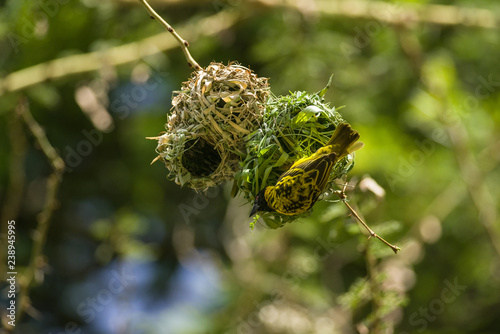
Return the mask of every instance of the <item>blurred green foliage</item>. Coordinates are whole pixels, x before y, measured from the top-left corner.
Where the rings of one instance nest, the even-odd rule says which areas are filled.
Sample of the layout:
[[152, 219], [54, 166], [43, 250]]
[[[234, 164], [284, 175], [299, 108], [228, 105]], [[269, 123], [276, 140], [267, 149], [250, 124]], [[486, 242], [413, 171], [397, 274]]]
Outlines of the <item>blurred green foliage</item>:
[[[165, 47], [162, 53], [153, 45], [136, 53], [112, 53], [119, 46], [140, 41], [164, 31], [138, 2], [126, 0], [103, 1], [91, 0], [9, 0], [0, 7], [0, 196], [2, 203], [2, 237], [6, 236], [7, 220], [16, 220], [16, 266], [20, 281], [29, 262], [37, 220], [46, 196], [47, 178], [53, 171], [38, 145], [15, 112], [19, 100], [26, 96], [32, 113], [66, 164], [42, 257], [37, 259], [35, 280], [30, 295], [31, 306], [17, 323], [14, 333], [487, 333], [498, 333], [497, 313], [500, 306], [500, 186], [500, 33], [500, 9], [497, 2], [484, 0], [353, 2], [320, 1], [298, 2], [221, 0], [209, 1], [151, 1], [153, 7], [190, 42], [190, 51], [199, 64], [236, 61], [269, 79], [273, 94], [285, 95], [290, 91], [318, 92], [333, 72], [333, 85], [325, 97], [342, 115], [359, 132], [366, 147], [358, 153], [347, 189], [348, 200], [376, 232], [403, 249], [397, 255], [377, 240], [368, 238], [335, 195], [316, 205], [312, 215], [273, 231], [257, 224], [253, 232], [248, 228], [250, 208], [241, 197], [230, 198], [231, 184], [199, 194], [166, 181], [167, 172], [161, 164], [148, 165], [155, 156], [155, 142], [144, 140], [163, 131], [172, 93], [191, 75], [179, 47]], [[203, 26], [204, 18], [220, 15], [221, 20], [233, 20], [228, 28], [218, 29], [218, 24]], [[84, 55], [64, 67], [49, 66], [54, 59]], [[21, 70], [43, 63], [48, 65], [25, 76]], [[1, 274], [7, 273], [3, 237]], [[8, 300], [2, 285], [2, 318]], [[379, 5], [375, 11], [359, 4]], [[99, 60], [88, 55], [98, 51]], [[402, 12], [405, 20], [394, 21]]]

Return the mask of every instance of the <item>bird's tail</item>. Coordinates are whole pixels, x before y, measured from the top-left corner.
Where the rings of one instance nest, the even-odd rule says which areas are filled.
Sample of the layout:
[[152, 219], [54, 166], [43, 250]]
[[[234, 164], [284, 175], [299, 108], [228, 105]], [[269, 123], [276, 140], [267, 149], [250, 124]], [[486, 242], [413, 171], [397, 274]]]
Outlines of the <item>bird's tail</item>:
[[365, 145], [361, 142], [357, 142], [360, 136], [358, 132], [352, 129], [350, 125], [346, 123], [340, 123], [335, 130], [331, 138], [325, 146], [325, 147], [330, 146], [331, 152], [335, 152], [337, 155], [337, 159], [341, 159], [348, 154], [362, 148]]

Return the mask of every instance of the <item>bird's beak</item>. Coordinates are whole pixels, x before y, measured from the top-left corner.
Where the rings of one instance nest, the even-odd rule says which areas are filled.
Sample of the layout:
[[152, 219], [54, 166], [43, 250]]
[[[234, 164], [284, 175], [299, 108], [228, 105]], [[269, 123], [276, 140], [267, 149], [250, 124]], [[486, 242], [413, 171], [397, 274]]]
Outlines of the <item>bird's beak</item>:
[[251, 217], [258, 212], [259, 208], [259, 206], [256, 200], [254, 204], [254, 205], [250, 213], [249, 217]]

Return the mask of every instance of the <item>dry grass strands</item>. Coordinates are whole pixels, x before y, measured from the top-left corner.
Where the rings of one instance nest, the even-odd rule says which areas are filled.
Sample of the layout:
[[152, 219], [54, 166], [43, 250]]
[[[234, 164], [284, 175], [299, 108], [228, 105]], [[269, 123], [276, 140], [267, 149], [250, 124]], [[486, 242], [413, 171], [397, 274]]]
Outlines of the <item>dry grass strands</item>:
[[181, 90], [173, 92], [172, 107], [166, 126], [166, 133], [158, 138], [157, 152], [170, 172], [168, 176], [178, 184], [201, 190], [221, 183], [227, 180], [232, 180], [235, 173], [239, 168], [239, 162], [246, 154], [244, 137], [259, 128], [269, 93], [268, 78], [259, 78], [248, 68], [232, 63], [227, 66], [220, 63], [211, 63], [208, 67], [194, 72], [189, 80], [183, 83]]

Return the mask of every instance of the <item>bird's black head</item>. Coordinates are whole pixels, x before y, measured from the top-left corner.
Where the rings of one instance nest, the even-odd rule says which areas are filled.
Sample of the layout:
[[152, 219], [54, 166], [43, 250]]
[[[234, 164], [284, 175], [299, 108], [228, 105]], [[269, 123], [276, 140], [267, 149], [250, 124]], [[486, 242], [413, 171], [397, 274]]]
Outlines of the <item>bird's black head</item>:
[[255, 214], [260, 211], [265, 211], [269, 212], [274, 211], [269, 205], [265, 197], [265, 191], [266, 187], [259, 192], [255, 198], [254, 204], [250, 214], [250, 218], [251, 217]]

